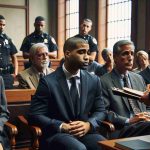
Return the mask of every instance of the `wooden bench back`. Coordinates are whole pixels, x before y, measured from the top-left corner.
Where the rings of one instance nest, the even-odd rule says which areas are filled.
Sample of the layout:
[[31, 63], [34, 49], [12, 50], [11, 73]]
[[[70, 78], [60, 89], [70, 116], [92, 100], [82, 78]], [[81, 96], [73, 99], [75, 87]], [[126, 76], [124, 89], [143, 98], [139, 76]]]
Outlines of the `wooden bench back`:
[[10, 113], [9, 120], [9, 122], [13, 124], [17, 127], [18, 133], [16, 137], [17, 144], [16, 147], [21, 148], [19, 147], [31, 146], [32, 140], [32, 135], [28, 129], [28, 128], [24, 126], [19, 122], [18, 117], [19, 116], [21, 115], [27, 118], [30, 107], [31, 97], [33, 94], [34, 96], [35, 90], [29, 89], [13, 89], [11, 90], [5, 90], [6, 97], [7, 99], [8, 109]]

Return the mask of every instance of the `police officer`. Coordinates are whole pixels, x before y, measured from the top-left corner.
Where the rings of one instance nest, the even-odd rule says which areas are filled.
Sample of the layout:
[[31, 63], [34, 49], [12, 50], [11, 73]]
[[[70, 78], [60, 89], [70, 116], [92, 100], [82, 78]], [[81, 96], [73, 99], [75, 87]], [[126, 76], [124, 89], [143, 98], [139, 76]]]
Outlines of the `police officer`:
[[98, 52], [97, 40], [93, 37], [90, 35], [89, 34], [90, 30], [91, 32], [92, 26], [92, 21], [89, 19], [83, 19], [80, 26], [80, 33], [74, 36], [77, 37], [78, 37], [82, 38], [88, 42], [90, 48], [89, 49], [90, 58], [91, 62], [94, 61]]
[[3, 77], [4, 81], [6, 90], [7, 89], [11, 89], [13, 88], [14, 78], [18, 73], [18, 66], [17, 55], [16, 57], [17, 50], [14, 44], [13, 44], [11, 39], [3, 32], [6, 24], [5, 18], [1, 15], [0, 16], [0, 75]]
[[[38, 43], [43, 43], [47, 45], [49, 52], [49, 57], [55, 59], [57, 56], [57, 52], [58, 48], [54, 38], [48, 34], [43, 32], [45, 25], [46, 24], [45, 21], [44, 17], [40, 16], [39, 16], [35, 18], [34, 26], [35, 28], [34, 32], [29, 35], [26, 37], [24, 39], [20, 49], [23, 53], [23, 57], [24, 59], [28, 59], [29, 57], [29, 50], [33, 44]], [[26, 63], [25, 66], [25, 68], [29, 68], [27, 67], [31, 66], [31, 63]]]

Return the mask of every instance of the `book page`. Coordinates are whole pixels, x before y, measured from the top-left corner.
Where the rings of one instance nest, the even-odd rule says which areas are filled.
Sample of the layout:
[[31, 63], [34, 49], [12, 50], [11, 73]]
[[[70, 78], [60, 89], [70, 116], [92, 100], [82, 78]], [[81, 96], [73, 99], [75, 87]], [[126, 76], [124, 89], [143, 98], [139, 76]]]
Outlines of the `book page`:
[[123, 89], [124, 91], [129, 93], [132, 94], [139, 96], [143, 96], [144, 94], [144, 92], [133, 89], [125, 87]]

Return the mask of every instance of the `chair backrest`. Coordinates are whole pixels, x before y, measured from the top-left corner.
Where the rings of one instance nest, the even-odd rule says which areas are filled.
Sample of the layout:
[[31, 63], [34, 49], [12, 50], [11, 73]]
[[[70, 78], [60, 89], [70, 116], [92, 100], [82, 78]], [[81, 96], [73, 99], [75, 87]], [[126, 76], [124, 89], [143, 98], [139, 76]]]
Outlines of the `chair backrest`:
[[8, 109], [10, 113], [10, 117], [9, 122], [17, 126], [18, 131], [18, 135], [16, 137], [17, 145], [16, 143], [16, 148], [29, 147], [31, 146], [32, 135], [26, 127], [22, 126], [18, 120], [17, 116], [24, 115], [22, 116], [27, 116], [27, 115], [29, 111], [30, 106], [31, 96], [34, 95], [35, 91], [36, 90], [30, 89], [14, 89], [12, 90], [5, 90], [6, 97], [7, 99]]

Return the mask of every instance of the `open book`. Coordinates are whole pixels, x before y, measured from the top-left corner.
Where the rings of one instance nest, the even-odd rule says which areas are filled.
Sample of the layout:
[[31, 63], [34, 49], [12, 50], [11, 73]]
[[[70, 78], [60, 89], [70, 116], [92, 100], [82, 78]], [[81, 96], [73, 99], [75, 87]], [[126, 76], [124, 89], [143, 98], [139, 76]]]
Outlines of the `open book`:
[[118, 89], [120, 88], [113, 87], [112, 90], [115, 95], [123, 96], [134, 99], [138, 99], [142, 97], [144, 94], [145, 93], [137, 90], [136, 90], [125, 87], [122, 89]]

